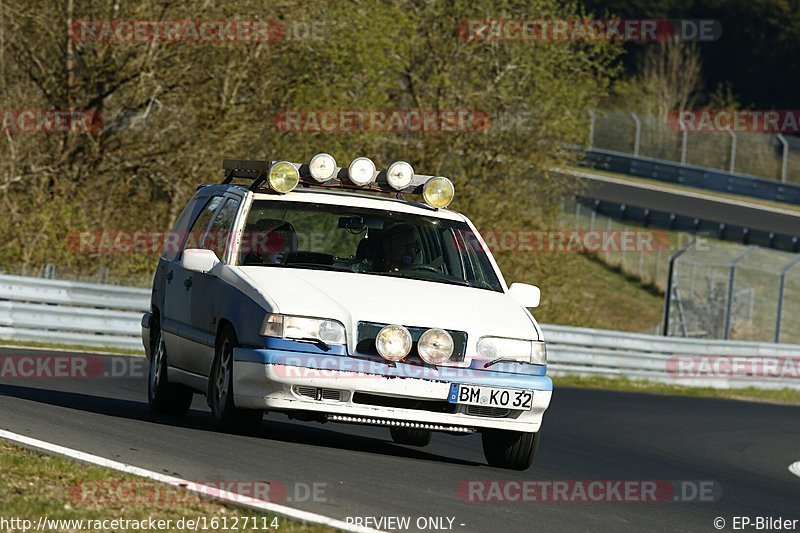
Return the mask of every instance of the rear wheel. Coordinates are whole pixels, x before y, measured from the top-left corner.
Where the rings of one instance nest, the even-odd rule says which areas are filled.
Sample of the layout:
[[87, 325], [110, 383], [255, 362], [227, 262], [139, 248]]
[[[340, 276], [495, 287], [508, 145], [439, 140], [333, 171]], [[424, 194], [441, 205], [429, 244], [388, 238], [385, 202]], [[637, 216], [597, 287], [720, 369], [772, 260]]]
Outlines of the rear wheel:
[[189, 410], [193, 397], [193, 390], [183, 385], [169, 383], [167, 375], [167, 353], [159, 323], [155, 323], [153, 329], [157, 336], [153, 341], [153, 347], [149, 364], [148, 387], [148, 403], [151, 411], [162, 414], [185, 415]]
[[432, 431], [421, 429], [398, 427], [390, 427], [390, 433], [393, 441], [399, 444], [423, 447], [430, 443], [432, 436]]
[[483, 448], [485, 457], [490, 466], [515, 470], [525, 470], [531, 466], [539, 443], [539, 433], [533, 433], [497, 430], [488, 430], [483, 432], [482, 437]]
[[209, 379], [209, 401], [215, 426], [222, 431], [240, 432], [247, 433], [255, 431], [261, 424], [263, 417], [263, 412], [259, 410], [239, 409], [234, 405], [233, 382], [233, 351], [237, 344], [236, 336], [230, 327], [221, 332], [216, 344], [216, 352]]

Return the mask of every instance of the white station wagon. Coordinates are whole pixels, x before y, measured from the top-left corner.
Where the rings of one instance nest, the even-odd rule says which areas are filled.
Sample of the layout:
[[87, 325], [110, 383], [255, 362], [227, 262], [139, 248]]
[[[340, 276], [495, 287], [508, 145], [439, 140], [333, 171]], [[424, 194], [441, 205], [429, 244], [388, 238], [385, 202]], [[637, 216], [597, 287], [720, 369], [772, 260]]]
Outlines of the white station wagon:
[[528, 469], [536, 451], [542, 419], [552, 397], [552, 380], [546, 376], [546, 349], [540, 327], [527, 309], [539, 305], [539, 288], [518, 283], [507, 286], [487, 246], [466, 216], [447, 209], [455, 193], [449, 179], [416, 174], [408, 163], [399, 161], [380, 173], [369, 158], [359, 157], [342, 169], [329, 154], [318, 154], [308, 163], [226, 160], [224, 183], [200, 187], [178, 219], [161, 257], [153, 282], [151, 309], [142, 319], [142, 338], [150, 363], [148, 394], [150, 408], [158, 413], [186, 414], [194, 393], [206, 394], [215, 424], [222, 430], [243, 431], [260, 426], [264, 412], [281, 412], [299, 420], [389, 426], [392, 439], [399, 444], [425, 446], [435, 431], [453, 434], [481, 433], [485, 457], [492, 467]]

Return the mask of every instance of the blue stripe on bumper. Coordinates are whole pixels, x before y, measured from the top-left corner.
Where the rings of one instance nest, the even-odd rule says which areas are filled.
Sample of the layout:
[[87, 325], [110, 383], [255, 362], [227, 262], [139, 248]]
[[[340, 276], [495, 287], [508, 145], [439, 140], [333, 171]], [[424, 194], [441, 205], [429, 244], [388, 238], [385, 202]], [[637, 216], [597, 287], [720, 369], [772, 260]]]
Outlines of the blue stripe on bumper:
[[[327, 355], [319, 352], [311, 353], [274, 349], [235, 348], [234, 361], [302, 367], [322, 371], [333, 370], [362, 373], [382, 376], [411, 378], [498, 387], [520, 388], [533, 390], [552, 391], [552, 380], [544, 374], [545, 366], [498, 363], [489, 370], [474, 368], [441, 367], [437, 369], [403, 363], [390, 364], [382, 361], [368, 360], [338, 355]], [[515, 372], [502, 371], [513, 367]], [[527, 370], [524, 374], [518, 370]]]

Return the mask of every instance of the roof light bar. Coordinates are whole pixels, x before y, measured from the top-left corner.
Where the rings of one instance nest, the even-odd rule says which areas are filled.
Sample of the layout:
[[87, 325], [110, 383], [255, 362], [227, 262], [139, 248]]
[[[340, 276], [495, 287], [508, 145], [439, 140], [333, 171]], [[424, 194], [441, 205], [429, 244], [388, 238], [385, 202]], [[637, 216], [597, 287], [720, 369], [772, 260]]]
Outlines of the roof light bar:
[[374, 164], [369, 158], [361, 157], [354, 159], [347, 168], [338, 167], [334, 158], [325, 152], [314, 156], [309, 163], [302, 164], [285, 161], [224, 160], [223, 165], [225, 176], [223, 183], [232, 183], [234, 179], [248, 179], [252, 181], [248, 189], [254, 191], [263, 191], [266, 184], [270, 190], [280, 193], [288, 193], [298, 186], [372, 191], [399, 194], [417, 194], [422, 196], [426, 204], [435, 209], [448, 207], [454, 197], [454, 187], [451, 181], [444, 177], [415, 174], [412, 166], [404, 161], [398, 161], [392, 164], [387, 171], [377, 171]]

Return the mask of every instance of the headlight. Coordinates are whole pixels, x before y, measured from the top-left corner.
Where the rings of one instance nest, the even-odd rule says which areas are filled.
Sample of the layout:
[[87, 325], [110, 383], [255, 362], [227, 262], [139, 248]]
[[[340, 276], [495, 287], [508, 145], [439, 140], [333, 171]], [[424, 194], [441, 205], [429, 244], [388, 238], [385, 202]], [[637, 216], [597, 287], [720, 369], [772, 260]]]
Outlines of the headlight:
[[359, 157], [352, 161], [348, 168], [348, 174], [351, 181], [357, 185], [366, 185], [372, 182], [375, 176], [376, 167], [371, 159], [364, 157]]
[[431, 206], [437, 208], [443, 208], [448, 206], [452, 201], [454, 197], [454, 187], [451, 181], [445, 177], [435, 177], [426, 182], [423, 188], [423, 197], [426, 203]]
[[514, 361], [532, 364], [546, 364], [547, 360], [545, 342], [495, 337], [483, 337], [478, 341], [477, 350], [479, 356], [492, 362], [499, 361]]
[[265, 336], [301, 340], [312, 340], [321, 341], [326, 344], [346, 345], [346, 335], [344, 325], [336, 320], [312, 318], [275, 314], [270, 314], [266, 318], [262, 327], [261, 335]]
[[319, 153], [312, 158], [309, 164], [309, 172], [314, 179], [319, 182], [325, 182], [334, 177], [337, 168], [335, 159], [331, 155], [324, 153]]
[[392, 164], [387, 171], [386, 178], [389, 185], [396, 190], [400, 190], [404, 189], [410, 185], [414, 175], [413, 167], [408, 163], [404, 161], [399, 161]]
[[408, 330], [404, 327], [400, 325], [387, 325], [381, 329], [376, 338], [376, 347], [380, 355], [385, 359], [389, 361], [399, 361], [406, 357], [410, 351], [412, 346], [412, 339]]
[[299, 184], [299, 172], [292, 164], [286, 161], [279, 161], [272, 165], [268, 173], [268, 181], [271, 188], [275, 191], [281, 193], [287, 193], [293, 190]]
[[450, 334], [446, 331], [442, 329], [429, 329], [420, 336], [418, 343], [418, 351], [421, 358], [426, 362], [433, 365], [437, 365], [449, 359], [452, 355], [454, 348], [453, 340]]

